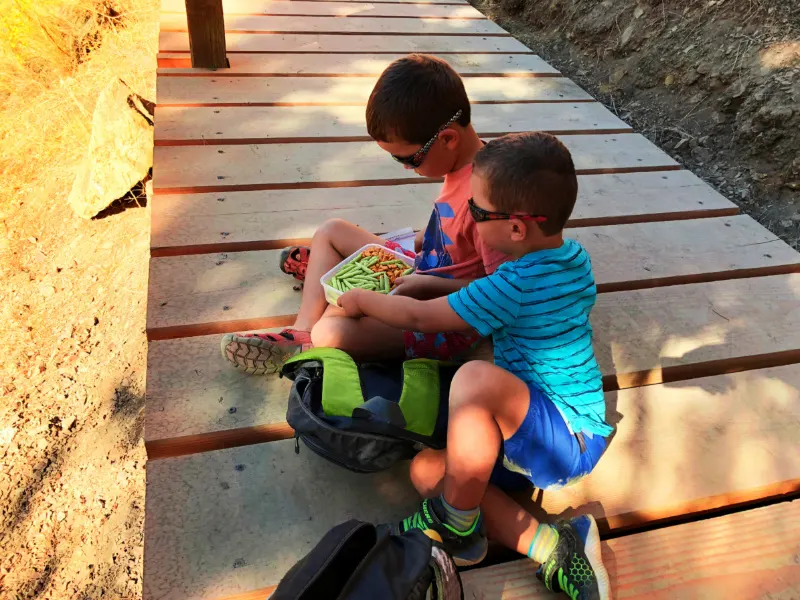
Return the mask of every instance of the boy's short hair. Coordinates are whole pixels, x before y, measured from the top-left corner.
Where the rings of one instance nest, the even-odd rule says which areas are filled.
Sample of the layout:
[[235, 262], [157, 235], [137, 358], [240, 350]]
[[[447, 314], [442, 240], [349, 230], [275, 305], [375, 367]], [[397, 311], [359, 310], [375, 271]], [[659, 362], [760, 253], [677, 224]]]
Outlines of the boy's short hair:
[[486, 180], [489, 200], [498, 212], [519, 213], [546, 216], [547, 220], [539, 225], [543, 232], [547, 236], [559, 233], [563, 229], [573, 210], [576, 200], [578, 187], [574, 164], [569, 150], [553, 135], [540, 132], [532, 132], [507, 135], [489, 142], [477, 154], [474, 160], [474, 171]]
[[367, 104], [366, 117], [368, 133], [373, 139], [384, 142], [400, 140], [413, 144], [425, 144], [447, 122], [460, 110], [461, 115], [457, 123], [463, 126], [469, 125], [471, 118], [469, 101], [461, 78], [447, 62], [433, 56], [422, 54], [412, 54], [393, 62], [384, 70], [374, 87]]

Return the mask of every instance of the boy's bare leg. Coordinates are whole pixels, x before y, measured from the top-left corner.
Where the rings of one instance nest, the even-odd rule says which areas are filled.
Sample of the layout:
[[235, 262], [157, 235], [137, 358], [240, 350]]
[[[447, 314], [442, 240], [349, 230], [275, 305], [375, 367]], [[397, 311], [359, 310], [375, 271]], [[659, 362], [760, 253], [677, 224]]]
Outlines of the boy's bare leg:
[[316, 232], [312, 241], [312, 249], [304, 275], [308, 285], [304, 286], [300, 308], [293, 327], [279, 333], [249, 334], [230, 333], [222, 337], [220, 344], [222, 355], [237, 367], [251, 374], [277, 373], [288, 358], [297, 354], [312, 343], [311, 331], [323, 315], [328, 305], [324, 295], [324, 290], [319, 281], [324, 274], [340, 262], [363, 246], [370, 243], [383, 244], [384, 240], [352, 224], [340, 219], [332, 219], [325, 222]]
[[[511, 498], [498, 488], [489, 484], [480, 505], [481, 512], [485, 521], [489, 538], [523, 555], [528, 553], [540, 522]], [[427, 450], [419, 453], [412, 462], [410, 470], [411, 480], [416, 490], [425, 498], [433, 498], [442, 493], [445, 470], [445, 450]]]
[[402, 331], [388, 326], [372, 318], [353, 319], [345, 316], [343, 311], [337, 307], [328, 306], [323, 316], [311, 330], [312, 343], [316, 346], [323, 347], [333, 347], [343, 350], [357, 359], [378, 360], [400, 358], [404, 357], [404, 340]]
[[[432, 528], [443, 537], [444, 544], [458, 564], [474, 564], [481, 560], [481, 542], [485, 556], [485, 538], [476, 529], [481, 517], [490, 537], [541, 564], [540, 576], [550, 591], [562, 591], [573, 599], [610, 600], [610, 585], [608, 575], [602, 561], [599, 533], [592, 516], [583, 515], [555, 526], [541, 523], [500, 490], [488, 482], [499, 452], [501, 440], [508, 440], [522, 425], [531, 402], [527, 385], [513, 375], [489, 363], [474, 360], [461, 368], [452, 382], [446, 451], [422, 451], [411, 464], [411, 478], [417, 490], [427, 498], [419, 512], [402, 522], [401, 527]], [[586, 565], [579, 571], [570, 568], [573, 564]]]
[[339, 219], [329, 219], [315, 232], [312, 242], [312, 249], [305, 277], [307, 283], [304, 287], [299, 311], [293, 328], [303, 331], [310, 331], [323, 315], [328, 306], [323, 289], [319, 282], [321, 277], [345, 258], [366, 244], [383, 244], [385, 240], [349, 222]]
[[526, 384], [514, 375], [495, 365], [484, 361], [471, 361], [458, 370], [451, 384], [446, 463], [443, 491], [444, 500], [456, 509], [465, 510], [477, 507], [482, 500], [503, 441], [510, 438], [519, 428], [527, 414], [529, 403], [529, 392]]

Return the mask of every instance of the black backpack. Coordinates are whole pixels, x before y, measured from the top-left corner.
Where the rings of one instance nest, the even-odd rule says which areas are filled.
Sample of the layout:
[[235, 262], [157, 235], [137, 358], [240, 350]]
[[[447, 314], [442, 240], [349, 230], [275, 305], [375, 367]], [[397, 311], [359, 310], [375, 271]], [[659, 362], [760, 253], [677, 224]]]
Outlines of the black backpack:
[[271, 596], [269, 600], [377, 600], [463, 600], [461, 581], [451, 558], [420, 530], [411, 530], [401, 535], [390, 535], [388, 530], [355, 520], [350, 520], [331, 529], [313, 549], [287, 572]]
[[412, 458], [423, 447], [441, 448], [445, 446], [449, 388], [458, 365], [427, 359], [357, 364], [344, 351], [328, 348], [315, 348], [288, 359], [280, 374], [293, 380], [288, 403], [286, 422], [295, 430], [295, 440], [301, 439], [312, 451], [329, 460], [352, 471], [366, 473], [384, 470], [400, 460]]

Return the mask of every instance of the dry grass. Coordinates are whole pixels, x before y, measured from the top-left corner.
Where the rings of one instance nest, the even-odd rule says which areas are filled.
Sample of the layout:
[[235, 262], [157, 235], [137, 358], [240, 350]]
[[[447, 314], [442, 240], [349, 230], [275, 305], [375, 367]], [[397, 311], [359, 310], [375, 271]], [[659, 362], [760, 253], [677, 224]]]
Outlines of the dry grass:
[[0, 211], [5, 212], [33, 191], [57, 188], [68, 194], [75, 166], [87, 147], [92, 113], [97, 94], [114, 77], [122, 79], [144, 97], [154, 99], [158, 2], [153, 0], [0, 0], [0, 151]]

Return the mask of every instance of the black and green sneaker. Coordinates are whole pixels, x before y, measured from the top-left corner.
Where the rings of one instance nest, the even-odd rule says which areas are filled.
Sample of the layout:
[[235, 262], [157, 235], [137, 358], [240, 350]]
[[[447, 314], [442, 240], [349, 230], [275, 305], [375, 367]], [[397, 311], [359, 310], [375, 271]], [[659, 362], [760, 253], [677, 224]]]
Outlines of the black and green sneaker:
[[540, 566], [536, 574], [550, 591], [565, 593], [571, 600], [611, 600], [609, 577], [602, 562], [600, 538], [595, 521], [590, 515], [583, 515], [568, 521], [561, 521], [554, 526], [560, 537], [556, 547], [546, 562]]
[[420, 529], [443, 548], [453, 559], [457, 566], [470, 566], [480, 563], [486, 556], [488, 543], [481, 514], [467, 532], [461, 532], [444, 523], [440, 515], [444, 514], [444, 510], [438, 498], [423, 500], [419, 510], [414, 514], [398, 523], [387, 526], [393, 534], [398, 535], [412, 529]]

